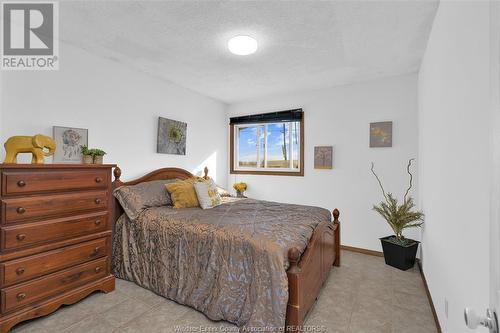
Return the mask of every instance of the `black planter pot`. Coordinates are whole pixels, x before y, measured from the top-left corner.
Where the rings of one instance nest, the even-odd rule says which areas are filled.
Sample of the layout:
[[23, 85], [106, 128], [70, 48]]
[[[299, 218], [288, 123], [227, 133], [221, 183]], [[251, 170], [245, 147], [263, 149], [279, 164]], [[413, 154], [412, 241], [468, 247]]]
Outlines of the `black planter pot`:
[[392, 242], [387, 239], [395, 236], [388, 236], [386, 237], [380, 238], [383, 250], [385, 260], [386, 264], [401, 270], [407, 270], [413, 267], [415, 263], [416, 254], [418, 247], [419, 242], [412, 240], [414, 243], [408, 246], [403, 246]]

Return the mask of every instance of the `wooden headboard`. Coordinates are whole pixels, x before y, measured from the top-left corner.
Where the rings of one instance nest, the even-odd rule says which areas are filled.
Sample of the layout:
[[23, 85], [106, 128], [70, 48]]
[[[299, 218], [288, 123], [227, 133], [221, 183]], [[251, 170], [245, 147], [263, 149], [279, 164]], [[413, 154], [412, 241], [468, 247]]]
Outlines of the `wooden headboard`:
[[[116, 166], [113, 172], [114, 178], [112, 185], [113, 190], [121, 186], [134, 185], [144, 182], [152, 181], [157, 180], [180, 179], [185, 179], [190, 178], [195, 176], [192, 173], [186, 170], [179, 168], [164, 168], [155, 170], [139, 178], [130, 181], [124, 182], [120, 181], [121, 173], [121, 169]], [[113, 224], [124, 212], [118, 200], [113, 196]], [[206, 166], [204, 169], [204, 174], [203, 178], [208, 179], [208, 174], [209, 170]]]

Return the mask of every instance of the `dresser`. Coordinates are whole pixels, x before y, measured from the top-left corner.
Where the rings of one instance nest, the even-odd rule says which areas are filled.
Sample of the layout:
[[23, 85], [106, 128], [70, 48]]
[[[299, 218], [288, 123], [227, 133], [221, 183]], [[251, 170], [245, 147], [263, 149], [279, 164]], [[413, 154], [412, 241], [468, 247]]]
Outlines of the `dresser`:
[[0, 164], [0, 333], [8, 332], [16, 323], [33, 318], [46, 315], [55, 311], [62, 305], [75, 303], [95, 291], [109, 292], [114, 290], [114, 278], [111, 274], [112, 197], [111, 172], [114, 165], [79, 165], [57, 164], [36, 165], [22, 164]]

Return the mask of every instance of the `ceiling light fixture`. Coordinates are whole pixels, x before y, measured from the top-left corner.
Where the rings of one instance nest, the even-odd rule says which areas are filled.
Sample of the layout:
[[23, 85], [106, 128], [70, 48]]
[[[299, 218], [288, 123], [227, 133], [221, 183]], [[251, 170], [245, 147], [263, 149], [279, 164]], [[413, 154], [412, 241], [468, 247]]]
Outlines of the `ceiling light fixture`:
[[258, 43], [254, 38], [247, 36], [239, 35], [241, 36], [236, 36], [232, 38], [228, 41], [227, 46], [230, 52], [237, 55], [249, 55], [255, 53], [258, 47]]

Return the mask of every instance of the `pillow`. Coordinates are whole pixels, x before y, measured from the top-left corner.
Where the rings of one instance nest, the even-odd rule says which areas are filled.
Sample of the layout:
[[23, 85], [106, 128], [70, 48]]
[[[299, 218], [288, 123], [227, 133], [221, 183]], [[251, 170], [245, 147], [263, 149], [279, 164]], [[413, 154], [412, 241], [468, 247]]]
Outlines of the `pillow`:
[[194, 183], [193, 185], [196, 192], [200, 207], [203, 209], [207, 209], [212, 208], [221, 204], [221, 197], [219, 194], [218, 188], [211, 179], [203, 182]]
[[190, 178], [188, 179], [167, 184], [165, 186], [171, 197], [173, 204], [174, 208], [185, 208], [198, 207], [199, 205], [198, 199], [193, 185], [195, 183], [205, 181], [201, 178]]
[[114, 190], [113, 194], [120, 203], [130, 220], [134, 221], [143, 210], [150, 207], [156, 207], [160, 206], [171, 205], [172, 202], [169, 194], [165, 188], [165, 184], [177, 181], [177, 179], [172, 179], [168, 180], [159, 180], [146, 182], [135, 185], [126, 186], [122, 186]]

